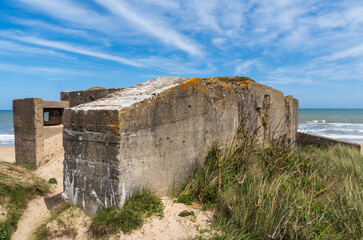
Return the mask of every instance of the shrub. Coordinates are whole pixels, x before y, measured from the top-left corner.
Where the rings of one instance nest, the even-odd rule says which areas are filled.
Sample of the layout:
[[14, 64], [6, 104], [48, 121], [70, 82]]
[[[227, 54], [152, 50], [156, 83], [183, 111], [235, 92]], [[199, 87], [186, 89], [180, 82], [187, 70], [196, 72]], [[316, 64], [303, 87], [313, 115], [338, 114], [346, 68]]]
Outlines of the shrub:
[[122, 208], [118, 208], [113, 206], [109, 207], [101, 207], [97, 213], [93, 216], [91, 226], [91, 230], [94, 236], [99, 237], [119, 232], [120, 231], [127, 233], [142, 226], [145, 217], [148, 217], [154, 214], [160, 217], [163, 217], [163, 205], [161, 201], [155, 194], [148, 190], [144, 190], [140, 191], [136, 191], [129, 199], [128, 198]]

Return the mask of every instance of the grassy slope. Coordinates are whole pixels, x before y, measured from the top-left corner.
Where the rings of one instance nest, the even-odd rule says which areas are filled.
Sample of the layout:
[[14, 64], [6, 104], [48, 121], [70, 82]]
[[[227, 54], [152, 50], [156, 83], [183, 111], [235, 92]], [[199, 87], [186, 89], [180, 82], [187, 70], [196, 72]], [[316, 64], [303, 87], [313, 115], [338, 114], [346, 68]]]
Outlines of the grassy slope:
[[327, 149], [306, 148], [302, 149], [290, 147], [280, 143], [267, 148], [257, 145], [254, 137], [240, 134], [232, 145], [226, 147], [221, 152], [217, 146], [211, 149], [205, 161], [204, 167], [196, 172], [194, 176], [186, 186], [181, 196], [189, 196], [200, 201], [206, 207], [214, 207], [216, 211], [215, 218], [215, 225], [223, 231], [225, 239], [361, 239], [363, 231], [363, 156], [357, 151], [348, 148], [338, 147]]
[[6, 219], [0, 223], [0, 239], [10, 239], [11, 234], [16, 230], [17, 224], [21, 216], [27, 205], [28, 201], [38, 195], [44, 195], [50, 192], [50, 184], [38, 177], [25, 168], [8, 163], [0, 162], [0, 204], [6, 207], [7, 213]]

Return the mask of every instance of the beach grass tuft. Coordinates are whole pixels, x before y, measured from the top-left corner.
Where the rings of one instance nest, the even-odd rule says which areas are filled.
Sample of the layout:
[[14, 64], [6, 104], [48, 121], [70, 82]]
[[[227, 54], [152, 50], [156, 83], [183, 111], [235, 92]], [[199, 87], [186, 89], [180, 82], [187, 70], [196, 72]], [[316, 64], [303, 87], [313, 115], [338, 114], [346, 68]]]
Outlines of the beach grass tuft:
[[126, 201], [122, 208], [118, 208], [113, 206], [109, 207], [101, 207], [97, 213], [92, 217], [92, 222], [90, 227], [92, 234], [96, 237], [100, 237], [105, 236], [116, 233], [121, 231], [125, 233], [129, 233], [133, 230], [138, 228], [142, 226], [145, 217], [148, 217], [154, 214], [160, 217], [163, 217], [163, 212], [164, 206], [160, 199], [154, 193], [149, 190], [144, 190], [137, 191], [129, 198]]

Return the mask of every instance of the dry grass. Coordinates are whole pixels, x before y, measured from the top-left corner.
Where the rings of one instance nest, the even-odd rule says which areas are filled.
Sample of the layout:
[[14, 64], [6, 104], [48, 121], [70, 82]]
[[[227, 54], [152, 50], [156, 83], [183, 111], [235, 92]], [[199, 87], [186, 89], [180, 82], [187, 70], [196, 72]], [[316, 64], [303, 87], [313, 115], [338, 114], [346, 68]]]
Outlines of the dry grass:
[[256, 142], [256, 133], [241, 129], [233, 143], [222, 149], [216, 145], [209, 152], [203, 168], [197, 171], [194, 176], [186, 186], [182, 194], [190, 195], [207, 207], [215, 207], [215, 226], [224, 233], [224, 239], [361, 239], [363, 232], [363, 157], [359, 152], [349, 148], [339, 146], [330, 149], [304, 148], [293, 147], [282, 141], [276, 141], [264, 148]]

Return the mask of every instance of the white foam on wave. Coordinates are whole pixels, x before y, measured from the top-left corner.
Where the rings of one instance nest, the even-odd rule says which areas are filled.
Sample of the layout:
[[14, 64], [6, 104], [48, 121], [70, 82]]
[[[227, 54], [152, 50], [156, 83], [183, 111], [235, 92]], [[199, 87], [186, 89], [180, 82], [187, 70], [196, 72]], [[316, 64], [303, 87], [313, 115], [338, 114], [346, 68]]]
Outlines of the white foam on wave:
[[14, 140], [14, 135], [12, 134], [0, 134], [0, 141], [3, 140]]
[[325, 120], [313, 120], [307, 121], [299, 124], [299, 131], [301, 131], [322, 136], [342, 140], [356, 142], [363, 142], [363, 123], [342, 123], [336, 122], [332, 123]]
[[9, 146], [14, 145], [14, 135], [12, 134], [0, 134], [0, 146]]
[[320, 123], [326, 123], [326, 120], [311, 120], [313, 121], [309, 121], [307, 122]]
[[307, 131], [322, 132], [334, 131], [345, 132], [350, 132], [363, 133], [363, 130], [359, 129], [332, 129], [325, 128], [323, 129], [319, 129], [309, 130]]

